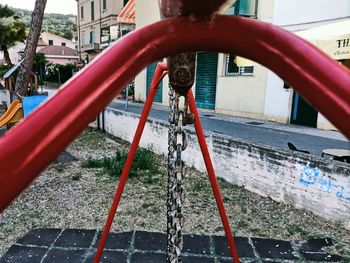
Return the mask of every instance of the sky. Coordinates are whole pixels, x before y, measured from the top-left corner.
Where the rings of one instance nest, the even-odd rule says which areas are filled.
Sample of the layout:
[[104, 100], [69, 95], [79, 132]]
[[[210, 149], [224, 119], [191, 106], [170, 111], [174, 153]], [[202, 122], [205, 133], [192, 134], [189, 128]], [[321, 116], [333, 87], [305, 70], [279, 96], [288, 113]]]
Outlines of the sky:
[[[76, 0], [47, 0], [46, 8], [45, 9], [45, 13], [50, 13], [69, 14], [75, 14], [76, 16], [77, 10], [77, 4]], [[36, 0], [0, 0], [0, 4], [6, 5], [4, 4], [6, 4], [11, 7], [32, 10], [34, 9], [35, 1]]]

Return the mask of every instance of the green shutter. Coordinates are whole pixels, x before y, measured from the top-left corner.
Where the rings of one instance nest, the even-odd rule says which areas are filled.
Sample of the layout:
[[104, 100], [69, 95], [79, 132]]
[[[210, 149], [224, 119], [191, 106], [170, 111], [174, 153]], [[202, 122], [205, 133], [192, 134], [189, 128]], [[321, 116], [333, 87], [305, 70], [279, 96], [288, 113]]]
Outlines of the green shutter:
[[198, 53], [197, 57], [196, 78], [196, 82], [195, 97], [196, 103], [199, 108], [208, 109], [215, 109], [216, 91], [217, 72], [218, 58], [218, 53], [210, 53], [204, 52], [206, 53]]
[[[156, 63], [151, 64], [147, 67], [146, 84], [146, 94], [148, 95], [151, 84], [158, 62], [154, 62]], [[154, 99], [154, 102], [157, 102], [162, 103], [162, 93], [163, 85], [162, 80], [159, 85], [159, 87]]]

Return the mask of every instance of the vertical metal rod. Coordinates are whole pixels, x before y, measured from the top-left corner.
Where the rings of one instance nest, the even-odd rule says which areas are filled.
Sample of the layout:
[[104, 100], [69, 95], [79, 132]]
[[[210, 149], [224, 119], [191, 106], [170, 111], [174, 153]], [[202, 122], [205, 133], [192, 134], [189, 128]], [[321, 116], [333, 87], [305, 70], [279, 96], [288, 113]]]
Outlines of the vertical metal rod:
[[128, 97], [129, 85], [131, 84], [128, 84], [126, 88], [126, 93], [125, 97], [126, 95], [125, 102], [125, 111], [128, 111]]
[[156, 93], [160, 82], [167, 73], [166, 64], [164, 63], [159, 63], [157, 66], [151, 85], [149, 93], [145, 103], [144, 108], [139, 121], [127, 158], [123, 171], [121, 175], [120, 180], [115, 193], [114, 199], [107, 218], [106, 224], [103, 231], [96, 254], [93, 262], [96, 263], [100, 262], [100, 260], [110, 229], [112, 225], [115, 214], [124, 188], [131, 168], [139, 143], [141, 137], [153, 102]]
[[233, 235], [230, 226], [226, 211], [224, 205], [220, 191], [219, 185], [216, 178], [215, 173], [209, 152], [207, 146], [204, 134], [197, 109], [192, 91], [191, 89], [188, 93], [188, 98], [190, 110], [194, 115], [194, 125], [201, 150], [205, 163], [208, 174], [213, 192], [217, 205], [225, 232], [226, 236], [229, 246], [232, 257], [234, 263], [238, 263], [240, 262], [237, 249], [235, 244]]

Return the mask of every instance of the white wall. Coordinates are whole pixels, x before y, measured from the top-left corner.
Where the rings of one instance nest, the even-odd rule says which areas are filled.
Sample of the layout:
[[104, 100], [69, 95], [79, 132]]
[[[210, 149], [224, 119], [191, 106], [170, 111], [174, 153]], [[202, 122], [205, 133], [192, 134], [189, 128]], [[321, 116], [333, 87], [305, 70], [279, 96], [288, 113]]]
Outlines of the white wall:
[[57, 46], [61, 46], [63, 42], [67, 44], [65, 45], [70, 48], [75, 49], [75, 43], [72, 41], [56, 35], [50, 33], [44, 32], [43, 31], [40, 36], [44, 42], [48, 45], [49, 45], [49, 40], [53, 40], [53, 45]]
[[304, 27], [309, 27], [313, 25], [307, 25], [307, 24], [342, 18], [345, 17], [350, 17], [350, 0], [274, 0], [274, 9], [273, 24], [284, 27], [295, 25], [299, 25], [300, 28], [304, 23]]
[[291, 109], [292, 89], [283, 89], [284, 81], [277, 76], [274, 72], [268, 70], [267, 76], [266, 89], [266, 97], [264, 113], [267, 120], [280, 122], [285, 123], [289, 123], [290, 113]]
[[[136, 16], [136, 29], [150, 24], [160, 20], [161, 17], [159, 9], [158, 0], [136, 0], [135, 4]], [[143, 70], [136, 76], [135, 81], [135, 99], [138, 101], [145, 101], [146, 97], [146, 70]], [[167, 102], [166, 95], [164, 93], [167, 93], [165, 83], [163, 84], [163, 101]]]
[[[349, 172], [350, 164], [333, 161], [310, 155], [283, 150], [279, 150], [272, 147], [261, 145], [230, 137], [206, 132], [206, 139], [215, 170], [217, 176], [258, 194], [269, 197], [276, 201], [290, 204], [298, 208], [303, 208], [323, 217], [342, 224], [345, 228], [350, 229], [350, 192], [348, 192], [350, 184]], [[108, 133], [131, 142], [133, 138], [139, 119], [137, 115], [107, 108], [105, 112], [105, 128]], [[157, 153], [167, 155], [167, 147], [168, 123], [150, 118], [146, 124], [140, 143], [142, 147], [152, 146]], [[188, 167], [192, 166], [201, 171], [205, 171], [205, 167], [200, 149], [193, 128], [187, 127], [189, 143], [187, 148], [183, 153], [183, 157]]]
[[216, 96], [216, 111], [221, 113], [232, 114], [238, 116], [242, 116], [258, 118], [263, 118], [265, 101], [265, 97], [266, 75], [267, 69], [260, 65], [254, 65], [254, 72], [253, 76], [225, 76], [225, 54], [219, 54], [218, 65], [218, 72]]
[[[14, 64], [18, 63], [21, 59], [20, 54], [19, 56], [18, 52], [23, 51], [24, 51], [25, 47], [25, 44], [21, 42], [18, 42], [16, 45], [8, 49], [9, 55], [12, 63]], [[0, 52], [0, 59], [2, 59], [4, 58], [4, 54], [1, 50]]]

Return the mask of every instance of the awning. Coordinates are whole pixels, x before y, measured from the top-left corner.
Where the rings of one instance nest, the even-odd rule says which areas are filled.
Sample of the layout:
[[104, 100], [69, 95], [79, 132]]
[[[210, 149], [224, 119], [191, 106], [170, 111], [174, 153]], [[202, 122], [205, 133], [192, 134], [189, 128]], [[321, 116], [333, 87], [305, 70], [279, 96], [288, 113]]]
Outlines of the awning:
[[117, 22], [122, 23], [135, 24], [135, 0], [129, 0], [128, 2], [121, 11], [117, 18]]
[[311, 43], [320, 49], [327, 54], [332, 58], [336, 60], [350, 59], [350, 19], [348, 20], [317, 27], [311, 29], [295, 32], [295, 34], [303, 38]]
[[253, 66], [257, 64], [256, 62], [243, 57], [236, 56], [235, 60], [235, 64], [240, 67]]

